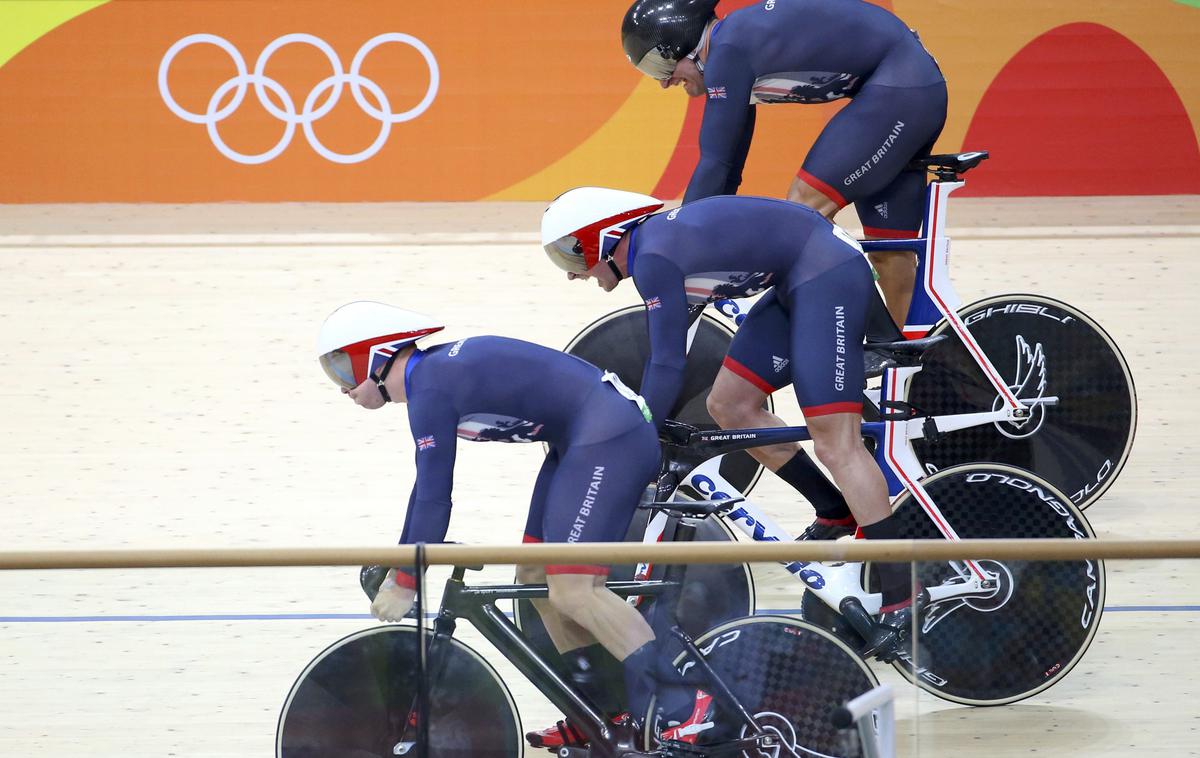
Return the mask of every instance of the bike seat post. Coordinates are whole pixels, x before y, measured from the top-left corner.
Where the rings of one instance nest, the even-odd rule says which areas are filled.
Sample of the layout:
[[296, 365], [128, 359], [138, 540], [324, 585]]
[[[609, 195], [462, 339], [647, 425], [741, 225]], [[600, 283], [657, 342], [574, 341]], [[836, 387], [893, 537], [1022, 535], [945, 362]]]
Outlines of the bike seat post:
[[680, 483], [681, 479], [677, 472], [669, 464], [664, 467], [664, 472], [658, 477], [654, 499], [656, 501], [666, 501], [673, 495]]
[[[689, 518], [679, 518], [676, 525], [672, 542], [693, 542], [697, 531], [697, 521]], [[687, 570], [687, 564], [673, 563], [666, 567], [663, 578], [665, 582], [681, 585]]]

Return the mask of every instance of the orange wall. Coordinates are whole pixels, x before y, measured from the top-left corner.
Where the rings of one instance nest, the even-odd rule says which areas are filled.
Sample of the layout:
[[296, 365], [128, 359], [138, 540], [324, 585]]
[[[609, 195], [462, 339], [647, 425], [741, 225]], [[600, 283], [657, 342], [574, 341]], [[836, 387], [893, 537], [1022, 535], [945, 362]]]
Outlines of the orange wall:
[[[689, 101], [680, 90], [665, 92], [630, 68], [620, 51], [616, 28], [629, 0], [404, 2], [385, 0], [114, 0], [110, 2], [13, 0], [0, 5], [0, 202], [121, 202], [547, 199], [569, 186], [594, 182], [671, 196], [681, 195], [695, 160], [701, 101]], [[988, 148], [994, 157], [967, 187], [976, 194], [1116, 194], [1200, 192], [1197, 122], [1200, 117], [1200, 7], [1177, 0], [1002, 0], [879, 0], [918, 30], [948, 76], [952, 104], [939, 150]], [[811, 142], [839, 105], [766, 107], [760, 116], [742, 191], [782, 195]], [[357, 54], [372, 39], [381, 43], [361, 58], [362, 90], [336, 86], [335, 71], [349, 72]], [[176, 43], [199, 34], [216, 36], [181, 46], [164, 72], [163, 59]], [[310, 35], [283, 45], [262, 61], [263, 50], [294, 33]], [[239, 60], [250, 83], [238, 88]], [[725, 0], [722, 13], [749, 2]], [[413, 112], [429, 92], [428, 107]]]

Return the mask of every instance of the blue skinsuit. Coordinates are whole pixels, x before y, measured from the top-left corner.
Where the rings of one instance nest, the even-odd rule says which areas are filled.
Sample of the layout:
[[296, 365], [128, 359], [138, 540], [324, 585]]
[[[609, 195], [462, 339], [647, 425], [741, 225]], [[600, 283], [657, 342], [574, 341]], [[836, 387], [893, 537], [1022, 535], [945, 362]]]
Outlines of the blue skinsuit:
[[941, 72], [914, 32], [892, 13], [862, 0], [767, 0], [729, 14], [712, 31], [704, 74], [706, 104], [700, 135], [701, 156], [685, 194], [684, 203], [715, 195], [736, 193], [754, 130], [757, 103], [823, 103], [847, 97], [854, 100], [832, 118], [806, 159], [799, 175], [841, 205], [854, 202], [868, 233], [878, 228], [881, 236], [899, 236], [919, 230], [923, 205], [924, 173], [904, 170], [913, 158], [928, 155], [946, 119], [946, 87]]
[[[869, 265], [855, 242], [812, 209], [774, 198], [717, 196], [650, 217], [629, 234], [628, 270], [646, 305], [651, 354], [643, 376], [641, 391], [659, 424], [672, 407], [682, 386], [690, 311], [718, 298], [751, 296], [772, 286], [789, 313], [792, 376], [798, 398], [807, 415], [860, 411], [863, 382], [862, 344], [868, 312], [877, 295]], [[750, 346], [760, 337], [768, 347], [776, 342], [774, 331], [765, 333], [752, 313], [739, 329], [738, 340]]]
[[[526, 541], [571, 542], [622, 541], [641, 493], [657, 473], [661, 457], [656, 432], [637, 405], [601, 379], [603, 372], [581, 359], [536, 344], [502, 337], [480, 336], [416, 351], [405, 367], [409, 423], [415, 445], [416, 478], [400, 544], [443, 542], [448, 528], [457, 440], [547, 443], [550, 448], [535, 485], [525, 532]], [[607, 573], [599, 567], [558, 567], [547, 567], [550, 573]]]

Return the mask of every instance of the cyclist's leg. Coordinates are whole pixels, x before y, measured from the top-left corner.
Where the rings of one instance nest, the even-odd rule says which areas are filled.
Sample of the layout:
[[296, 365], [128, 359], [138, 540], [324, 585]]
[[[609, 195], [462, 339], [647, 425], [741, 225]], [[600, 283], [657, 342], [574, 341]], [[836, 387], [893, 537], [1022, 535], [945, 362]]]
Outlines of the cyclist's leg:
[[[928, 153], [944, 125], [946, 114], [946, 91], [944, 83], [924, 87], [902, 88], [868, 85], [830, 121], [815, 142], [788, 193], [788, 199], [804, 203], [830, 218], [846, 204], [855, 203], [867, 236], [888, 237], [899, 231], [908, 232], [914, 211], [918, 230], [923, 204], [919, 188], [914, 199], [907, 183], [894, 199], [885, 191], [914, 157]], [[915, 274], [915, 256], [903, 252], [872, 257], [893, 319], [903, 322]], [[882, 196], [868, 205], [861, 200]], [[923, 188], [923, 174], [918, 177]]]
[[[923, 172], [905, 170], [880, 192], [855, 202], [855, 207], [864, 229], [864, 237], [868, 239], [914, 239], [920, 234], [925, 178]], [[917, 263], [916, 253], [911, 251], [868, 252], [868, 257], [879, 277], [880, 286], [892, 321], [902, 328], [906, 321], [915, 286]]]
[[[885, 187], [869, 196], [858, 199], [854, 202], [866, 239], [913, 239], [919, 236], [923, 218], [926, 182], [925, 171], [905, 168]], [[891, 317], [897, 326], [903, 327], [914, 290], [917, 261], [915, 252], [908, 251], [868, 252], [868, 257], [879, 276], [880, 285]], [[937, 134], [908, 160], [927, 156], [931, 153]]]
[[[557, 610], [548, 599], [537, 599], [530, 601], [538, 613], [555, 648], [561, 654], [582, 649], [596, 642], [595, 638], [584, 628]], [[548, 491], [557, 471], [560, 457], [557, 448], [551, 448], [544, 460], [535, 484], [523, 539], [527, 543], [538, 543], [544, 541], [543, 525]], [[547, 582], [545, 568], [540, 566], [518, 566], [516, 572], [517, 581], [524, 584], [538, 584]]]
[[[767, 395], [791, 382], [791, 351], [789, 343], [790, 324], [788, 315], [772, 289], [755, 304], [736, 334], [707, 399], [708, 412], [722, 428], [761, 428], [786, 426], [785, 422], [763, 406]], [[841, 494], [829, 481], [798, 443], [782, 443], [748, 450], [750, 454], [802, 494], [815, 508], [822, 529], [827, 536], [836, 537], [836, 528], [848, 529], [850, 513]]]
[[[638, 425], [599, 441], [588, 439], [562, 449], [558, 469], [548, 488], [543, 530], [546, 542], [613, 542], [622, 541], [641, 493], [656, 472], [660, 458], [656, 429], [639, 418]], [[551, 603], [556, 610], [589, 632], [624, 665], [628, 698], [634, 712], [640, 711], [655, 693], [656, 687], [671, 670], [662, 668], [653, 630], [640, 613], [604, 586], [609, 567], [590, 565], [552, 565], [546, 567]], [[691, 706], [682, 686], [670, 687], [668, 701], [678, 709]], [[603, 407], [588, 405], [588, 415], [601, 418], [610, 412]], [[659, 686], [659, 697], [665, 694]]]
[[[898, 538], [883, 475], [861, 442], [861, 416], [864, 379], [863, 353], [860, 349], [865, 331], [874, 286], [865, 260], [853, 258], [840, 265], [804, 282], [789, 282], [789, 300], [792, 317], [792, 355], [805, 358], [794, 367], [794, 389], [811, 432], [817, 457], [829, 470], [868, 539]], [[905, 564], [879, 564], [885, 606], [910, 602], [911, 591]], [[830, 234], [827, 245], [845, 245]]]
[[[757, 301], [736, 333], [706, 401], [708, 412], [722, 428], [778, 427], [786, 425], [784, 421], [762, 406], [767, 396], [791, 382], [789, 335], [790, 329], [787, 312], [778, 301], [775, 289], [771, 289]], [[750, 454], [773, 471], [791, 459], [800, 448], [799, 443], [784, 443], [750, 449]]]
[[[604, 712], [617, 715], [624, 709], [620, 687], [612, 688], [606, 678], [598, 674], [606, 664], [607, 652], [591, 632], [557, 607], [547, 598], [530, 600], [558, 656], [550, 662], [560, 668], [560, 674], [574, 685], [578, 691]], [[525, 543], [545, 542], [544, 527], [547, 498], [559, 467], [560, 450], [553, 446], [547, 453], [535, 485], [524, 535]], [[550, 727], [525, 733], [531, 746], [551, 749], [566, 745], [586, 745], [587, 738], [575, 725], [565, 720], [560, 720]], [[517, 566], [516, 581], [526, 584], [550, 584], [544, 566]]]

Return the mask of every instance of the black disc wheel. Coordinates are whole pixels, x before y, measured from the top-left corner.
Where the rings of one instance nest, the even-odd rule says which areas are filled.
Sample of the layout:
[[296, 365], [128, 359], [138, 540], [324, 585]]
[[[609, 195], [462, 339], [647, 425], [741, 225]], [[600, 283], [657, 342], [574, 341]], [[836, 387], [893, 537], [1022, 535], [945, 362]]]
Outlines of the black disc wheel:
[[[616, 373], [627, 386], [638, 392], [649, 353], [649, 343], [644, 306], [635, 305], [608, 314], [591, 323], [572, 339], [564, 350], [599, 367]], [[671, 418], [707, 430], [718, 428], [706, 408], [707, 397], [732, 341], [733, 331], [719, 319], [705, 313], [701, 317], [687, 357], [684, 385], [676, 404], [671, 413]], [[744, 494], [749, 494], [761, 474], [762, 466], [744, 451], [724, 456], [720, 468], [721, 475]], [[773, 407], [769, 395], [765, 407], [770, 411]]]
[[[741, 752], [747, 758], [772, 758], [795, 755], [845, 756], [844, 738], [833, 724], [832, 713], [846, 702], [873, 689], [879, 683], [865, 661], [832, 634], [812, 624], [784, 616], [759, 616], [731, 621], [714, 628], [695, 641], [712, 669], [765, 732], [777, 737], [785, 746]], [[753, 730], [741, 721], [735, 712], [718, 699], [713, 714], [714, 727], [700, 734], [696, 744], [712, 746], [753, 735]], [[646, 748], [651, 750], [663, 725], [655, 702], [647, 715]], [[702, 676], [682, 654], [674, 662], [691, 679]], [[709, 692], [716, 691], [702, 682], [696, 686]]]
[[[1083, 657], [1097, 630], [1105, 598], [1104, 563], [1093, 560], [1055, 561], [990, 560], [983, 556], [975, 562], [993, 584], [989, 591], [932, 603], [923, 616], [911, 660], [896, 662], [897, 668], [922, 687], [944, 699], [971, 705], [999, 705], [1029, 697], [1059, 682]], [[1087, 519], [1060, 491], [1026, 471], [1003, 465], [971, 464], [947, 469], [921, 482], [945, 518], [961, 539], [1095, 538]], [[894, 511], [905, 539], [937, 539], [942, 536], [916, 499], [906, 492], [898, 498]], [[916, 577], [924, 588], [960, 586], [971, 574], [966, 564], [957, 562], [919, 563]]]
[[518, 758], [524, 750], [520, 723], [512, 696], [493, 668], [472, 649], [454, 639], [441, 638], [432, 644], [429, 659], [430, 679], [429, 753], [416, 750], [417, 723], [422, 716], [415, 710], [418, 631], [412, 626], [389, 625], [371, 628], [345, 637], [324, 650], [304, 669], [288, 694], [279, 719], [276, 742], [276, 758], [391, 758], [396, 755], [423, 755], [429, 758]]
[[[1065, 493], [1081, 510], [1093, 502], [1112, 484], [1126, 461], [1135, 434], [1137, 411], [1133, 380], [1123, 356], [1109, 335], [1087, 315], [1060, 301], [1035, 295], [1003, 295], [973, 303], [958, 312], [1006, 384], [1020, 400], [1057, 396], [1057, 404], [1035, 407], [1030, 418], [1020, 423], [993, 423], [947, 433], [935, 441], [913, 440], [915, 452], [928, 473], [971, 461], [1000, 462], [1032, 471]], [[922, 371], [912, 378], [908, 401], [923, 413], [932, 416], [995, 410], [1001, 407], [999, 396], [962, 343], [954, 336], [925, 352]], [[933, 334], [953, 333], [946, 321], [935, 327]]]
[[[696, 564], [688, 567], [677, 601], [668, 603], [667, 598], [642, 598], [636, 605], [661, 637], [669, 637], [669, 627], [676, 622], [693, 637], [729, 620], [753, 614], [755, 609], [755, 587], [749, 566], [745, 564]], [[604, 693], [604, 701], [595, 705], [612, 715], [625, 709], [624, 670], [615, 658], [604, 654], [600, 661], [591, 661], [598, 667], [591, 675], [596, 684], [588, 688], [591, 693]], [[555, 662], [559, 657], [537, 611], [529, 600], [519, 600], [514, 603], [514, 619], [517, 626], [544, 659]], [[715, 518], [706, 518], [697, 525], [693, 541], [730, 542], [735, 537], [724, 522]], [[649, 511], [637, 510], [625, 541], [641, 542], [649, 519]], [[634, 578], [636, 565], [613, 565], [609, 581], [628, 581]], [[660, 541], [673, 542], [677, 521], [672, 517]], [[666, 568], [662, 565], [654, 565], [649, 576], [650, 580], [663, 580]]]

